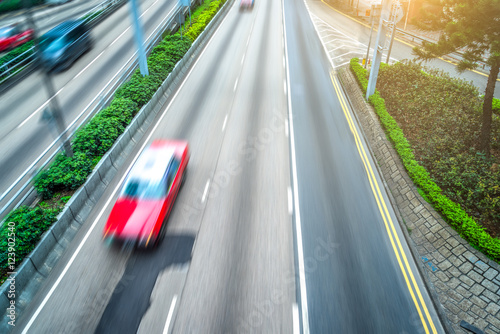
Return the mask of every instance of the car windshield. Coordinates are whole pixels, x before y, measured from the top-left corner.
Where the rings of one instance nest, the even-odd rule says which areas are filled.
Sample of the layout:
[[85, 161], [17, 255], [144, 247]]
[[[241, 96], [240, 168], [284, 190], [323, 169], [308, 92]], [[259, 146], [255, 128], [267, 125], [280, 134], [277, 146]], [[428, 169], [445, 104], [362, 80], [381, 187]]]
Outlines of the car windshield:
[[41, 49], [44, 51], [51, 52], [55, 52], [60, 50], [64, 48], [67, 43], [67, 40], [65, 34], [64, 36], [58, 37], [47, 37], [42, 40], [40, 44]]
[[13, 28], [7, 27], [5, 28], [0, 28], [0, 38], [6, 38], [11, 36], [12, 34]]
[[159, 199], [165, 196], [165, 186], [162, 182], [158, 181], [154, 181], [139, 179], [129, 179], [125, 184], [122, 191], [121, 195], [126, 197], [138, 199]]

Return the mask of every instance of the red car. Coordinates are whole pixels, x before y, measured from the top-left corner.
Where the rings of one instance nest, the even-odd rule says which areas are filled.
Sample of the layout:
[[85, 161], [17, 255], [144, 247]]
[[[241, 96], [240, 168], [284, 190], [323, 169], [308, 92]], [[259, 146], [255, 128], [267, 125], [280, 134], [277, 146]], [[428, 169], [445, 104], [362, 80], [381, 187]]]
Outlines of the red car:
[[19, 25], [13, 25], [0, 28], [0, 52], [10, 49], [14, 48], [29, 41], [33, 39], [33, 30], [31, 29], [26, 30], [22, 30]]
[[118, 241], [129, 243], [141, 248], [157, 245], [164, 235], [166, 228], [166, 222], [185, 176], [186, 167], [189, 159], [188, 143], [184, 141], [175, 141], [157, 140], [152, 143], [139, 157], [131, 169], [125, 180], [117, 200], [106, 223], [104, 230], [104, 239], [109, 242]]
[[254, 5], [254, 0], [240, 0], [240, 11], [242, 11], [246, 9], [253, 9]]

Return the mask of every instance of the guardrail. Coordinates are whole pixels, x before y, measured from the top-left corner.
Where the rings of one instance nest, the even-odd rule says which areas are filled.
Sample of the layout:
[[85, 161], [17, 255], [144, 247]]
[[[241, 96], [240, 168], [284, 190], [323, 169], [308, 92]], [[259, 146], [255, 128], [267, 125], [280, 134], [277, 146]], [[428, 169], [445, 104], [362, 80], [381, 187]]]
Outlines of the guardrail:
[[[34, 46], [0, 67], [0, 86], [22, 71], [26, 69], [31, 65], [36, 65], [35, 48]], [[94, 7], [78, 18], [79, 19], [85, 20], [89, 27], [92, 28], [113, 12], [119, 7], [124, 4], [127, 0], [107, 0]]]
[[[131, 76], [138, 65], [137, 56], [137, 52], [135, 52], [97, 95], [71, 123], [67, 126], [66, 130], [55, 139], [33, 162], [0, 197], [0, 203], [2, 206], [0, 210], [0, 219], [3, 219], [7, 213], [24, 203], [34, 190], [32, 184], [37, 172], [47, 166], [54, 158], [61, 148], [59, 140], [64, 135], [71, 139], [79, 128], [87, 123], [88, 120], [109, 103], [119, 85], [120, 87]], [[146, 46], [146, 53], [149, 54], [152, 49], [162, 38], [163, 33], [168, 30], [172, 30], [178, 27], [176, 20], [179, 14], [187, 15], [187, 8], [175, 7], [160, 24], [148, 37], [145, 42]], [[42, 107], [43, 108], [49, 103], [49, 99]], [[191, 5], [195, 4], [195, 0], [191, 0]]]

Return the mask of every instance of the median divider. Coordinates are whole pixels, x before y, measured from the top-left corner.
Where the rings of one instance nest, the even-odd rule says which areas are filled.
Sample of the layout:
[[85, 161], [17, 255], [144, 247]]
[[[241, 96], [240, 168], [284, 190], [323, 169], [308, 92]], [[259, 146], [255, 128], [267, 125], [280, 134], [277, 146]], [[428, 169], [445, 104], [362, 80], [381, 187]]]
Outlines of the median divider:
[[[15, 278], [16, 300], [16, 319], [30, 302], [77, 232], [84, 223], [121, 166], [151, 125], [164, 104], [178, 87], [188, 69], [199, 54], [203, 46], [213, 34], [216, 28], [235, 0], [227, 0], [203, 31], [193, 43], [182, 59], [178, 62], [148, 103], [144, 105], [124, 131], [117, 139], [111, 148], [102, 157], [85, 182], [73, 195], [66, 204], [62, 212], [57, 217], [57, 221], [44, 234], [35, 249], [28, 255], [17, 269]], [[8, 293], [11, 285], [8, 279], [0, 288], [0, 308], [6, 311], [6, 315], [10, 315], [8, 308], [12, 299], [8, 298]], [[5, 321], [0, 325], [0, 332], [9, 332], [14, 328]]]

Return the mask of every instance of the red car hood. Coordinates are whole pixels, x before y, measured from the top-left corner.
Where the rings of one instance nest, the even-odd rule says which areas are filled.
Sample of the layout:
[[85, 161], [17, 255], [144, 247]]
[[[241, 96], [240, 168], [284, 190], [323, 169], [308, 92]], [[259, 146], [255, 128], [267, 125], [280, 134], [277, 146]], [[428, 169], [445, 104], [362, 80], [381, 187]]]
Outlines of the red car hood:
[[104, 230], [105, 236], [113, 235], [118, 238], [123, 239], [136, 239], [149, 238], [152, 231], [161, 213], [164, 200], [138, 200], [126, 198], [119, 198], [113, 208], [107, 222]]

